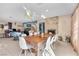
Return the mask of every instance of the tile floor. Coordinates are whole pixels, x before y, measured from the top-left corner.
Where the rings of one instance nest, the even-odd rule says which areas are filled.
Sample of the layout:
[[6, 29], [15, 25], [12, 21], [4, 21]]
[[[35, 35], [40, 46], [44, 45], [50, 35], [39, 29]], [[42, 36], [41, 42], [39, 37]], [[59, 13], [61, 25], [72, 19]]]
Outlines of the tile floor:
[[[19, 47], [18, 41], [14, 41], [13, 38], [0, 38], [0, 56], [18, 56], [21, 49]], [[53, 50], [56, 56], [77, 56], [77, 54], [73, 49], [71, 45], [68, 43], [59, 41], [55, 43]], [[27, 53], [27, 57], [28, 56], [31, 54]]]

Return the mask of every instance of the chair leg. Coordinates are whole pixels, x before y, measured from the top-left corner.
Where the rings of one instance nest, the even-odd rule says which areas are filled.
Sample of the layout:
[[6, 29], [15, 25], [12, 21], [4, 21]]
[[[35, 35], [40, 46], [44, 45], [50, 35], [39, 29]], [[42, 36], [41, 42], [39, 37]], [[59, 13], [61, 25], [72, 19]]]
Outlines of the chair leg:
[[55, 49], [55, 41], [53, 44], [53, 48]]
[[29, 50], [31, 54], [32, 56], [33, 54], [31, 49], [30, 48]]
[[27, 53], [26, 55], [27, 51], [27, 50], [24, 50], [26, 51], [24, 52], [26, 57]]
[[21, 50], [19, 54], [19, 56], [21, 56], [22, 50]]

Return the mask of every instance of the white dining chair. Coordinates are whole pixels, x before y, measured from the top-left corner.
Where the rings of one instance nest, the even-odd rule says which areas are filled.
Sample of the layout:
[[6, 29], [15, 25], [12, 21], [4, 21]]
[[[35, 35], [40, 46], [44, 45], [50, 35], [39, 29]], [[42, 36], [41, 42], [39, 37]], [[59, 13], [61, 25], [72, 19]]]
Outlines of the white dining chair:
[[54, 49], [55, 47], [55, 43], [58, 39], [58, 36], [56, 35], [52, 37], [50, 44], [51, 44]]
[[58, 39], [58, 35], [55, 35], [53, 39], [53, 40], [55, 43]]
[[31, 32], [30, 31], [29, 36], [33, 36], [33, 33]]
[[19, 37], [19, 45], [22, 50], [21, 51], [19, 55], [21, 55], [21, 54], [24, 49], [25, 53], [24, 51], [25, 55], [26, 57], [26, 51], [29, 50], [30, 50], [31, 55], [32, 54], [31, 50], [32, 46], [27, 43], [24, 38], [25, 37]]
[[24, 34], [21, 34], [22, 37], [26, 37], [28, 35]]
[[42, 54], [44, 56], [55, 56], [55, 55], [52, 48], [51, 47], [51, 42], [50, 44], [51, 40], [51, 36], [49, 36], [47, 40], [46, 45]]
[[34, 32], [34, 35], [38, 35], [38, 32]]

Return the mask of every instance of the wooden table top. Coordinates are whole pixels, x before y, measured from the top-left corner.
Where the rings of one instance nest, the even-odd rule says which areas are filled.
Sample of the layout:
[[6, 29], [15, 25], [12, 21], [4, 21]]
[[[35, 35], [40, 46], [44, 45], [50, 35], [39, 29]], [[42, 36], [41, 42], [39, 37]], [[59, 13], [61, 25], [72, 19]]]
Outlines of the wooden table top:
[[33, 43], [37, 44], [45, 40], [47, 40], [47, 36], [42, 37], [37, 35], [35, 36], [29, 36], [25, 37], [25, 39], [28, 43], [32, 44]]

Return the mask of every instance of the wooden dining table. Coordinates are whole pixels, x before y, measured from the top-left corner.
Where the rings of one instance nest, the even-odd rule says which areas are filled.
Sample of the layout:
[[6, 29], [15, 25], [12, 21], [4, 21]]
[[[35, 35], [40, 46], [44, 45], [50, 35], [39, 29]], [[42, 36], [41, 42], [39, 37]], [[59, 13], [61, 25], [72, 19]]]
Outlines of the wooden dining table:
[[37, 50], [37, 54], [39, 57], [40, 53], [40, 49], [43, 48], [44, 43], [47, 39], [48, 35], [44, 35], [43, 37], [40, 35], [32, 35], [34, 36], [29, 36], [25, 37], [25, 41], [29, 43], [29, 44], [33, 46], [33, 48]]

